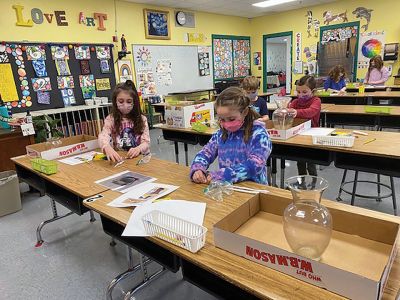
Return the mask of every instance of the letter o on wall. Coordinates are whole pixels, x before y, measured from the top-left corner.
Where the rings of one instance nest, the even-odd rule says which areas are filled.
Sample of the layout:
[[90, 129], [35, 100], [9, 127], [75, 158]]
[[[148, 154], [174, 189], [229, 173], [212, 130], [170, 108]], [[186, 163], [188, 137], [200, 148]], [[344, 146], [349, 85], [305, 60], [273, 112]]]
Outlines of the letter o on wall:
[[31, 11], [31, 15], [32, 19], [35, 24], [42, 24], [44, 19], [43, 18], [43, 14], [41, 10], [37, 8], [33, 8]]

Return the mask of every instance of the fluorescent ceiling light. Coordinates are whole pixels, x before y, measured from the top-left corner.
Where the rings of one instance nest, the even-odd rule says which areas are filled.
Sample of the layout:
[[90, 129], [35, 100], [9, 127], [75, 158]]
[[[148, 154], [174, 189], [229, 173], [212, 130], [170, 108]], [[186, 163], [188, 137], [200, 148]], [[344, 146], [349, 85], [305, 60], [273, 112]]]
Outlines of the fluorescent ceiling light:
[[293, 2], [297, 0], [267, 0], [269, 1], [265, 1], [252, 4], [254, 6], [260, 7], [264, 8], [278, 5], [290, 2]]

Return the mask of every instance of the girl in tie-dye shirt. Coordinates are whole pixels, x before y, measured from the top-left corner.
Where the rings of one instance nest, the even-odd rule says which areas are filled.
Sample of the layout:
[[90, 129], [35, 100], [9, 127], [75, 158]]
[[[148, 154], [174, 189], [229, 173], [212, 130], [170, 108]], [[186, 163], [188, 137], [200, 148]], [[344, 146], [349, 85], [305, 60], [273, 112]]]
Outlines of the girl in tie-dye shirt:
[[[221, 129], [214, 133], [210, 140], [196, 156], [193, 161], [191, 167], [190, 178], [197, 183], [207, 183], [213, 180], [224, 180], [233, 183], [248, 180], [263, 184], [267, 184], [266, 167], [266, 161], [271, 153], [272, 145], [265, 127], [264, 123], [257, 121], [259, 115], [253, 110], [249, 108], [250, 100], [241, 88], [235, 87], [230, 87], [223, 91], [216, 100], [216, 111], [220, 121]], [[219, 167], [218, 171], [206, 172], [209, 166], [218, 157]]]

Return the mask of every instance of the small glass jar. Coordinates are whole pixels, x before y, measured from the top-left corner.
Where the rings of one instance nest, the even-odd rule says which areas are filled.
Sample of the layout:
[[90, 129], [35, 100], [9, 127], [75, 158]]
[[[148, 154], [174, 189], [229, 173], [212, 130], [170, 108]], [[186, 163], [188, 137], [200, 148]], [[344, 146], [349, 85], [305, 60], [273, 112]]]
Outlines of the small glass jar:
[[296, 112], [293, 108], [288, 108], [288, 105], [292, 98], [288, 97], [280, 97], [275, 99], [276, 105], [277, 105], [277, 109], [273, 112], [272, 116], [272, 120], [274, 125], [274, 128], [278, 130], [285, 130], [291, 128], [296, 114]]
[[320, 177], [305, 175], [307, 176], [297, 176], [289, 178], [286, 182], [293, 196], [293, 202], [285, 209], [283, 217], [283, 226], [286, 239], [290, 247], [295, 253], [314, 260], [320, 260], [321, 256], [328, 246], [331, 239], [332, 231], [332, 218], [328, 209], [320, 204], [322, 194], [328, 186], [328, 182], [324, 179]]

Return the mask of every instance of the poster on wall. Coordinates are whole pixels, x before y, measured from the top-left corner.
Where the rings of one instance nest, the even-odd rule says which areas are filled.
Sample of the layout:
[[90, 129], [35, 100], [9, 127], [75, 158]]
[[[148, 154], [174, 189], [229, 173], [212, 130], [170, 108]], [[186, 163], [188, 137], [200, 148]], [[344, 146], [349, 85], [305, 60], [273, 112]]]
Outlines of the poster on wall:
[[368, 68], [369, 64], [369, 60], [373, 57], [380, 54], [383, 58], [383, 53], [385, 41], [385, 31], [374, 31], [372, 32], [365, 32], [360, 34], [359, 44], [358, 63], [358, 68]]
[[141, 71], [137, 73], [138, 77], [138, 89], [142, 94], [143, 95], [155, 95], [157, 92], [153, 72], [149, 69], [142, 69]]
[[322, 33], [321, 41], [322, 45], [332, 41], [340, 41], [345, 40], [352, 37], [357, 37], [358, 30], [358, 26], [348, 26], [344, 27], [338, 28], [324, 30]]
[[206, 76], [210, 75], [210, 57], [209, 48], [207, 47], [203, 47], [199, 46], [198, 49], [198, 59], [199, 75], [202, 76]]
[[129, 60], [118, 60], [118, 64], [119, 76], [120, 82], [124, 82], [127, 80], [133, 80], [132, 71], [131, 61]]
[[8, 102], [18, 100], [18, 96], [13, 74], [12, 71], [11, 64], [7, 63], [5, 64], [0, 64], [0, 96], [1, 94], [3, 102]]
[[261, 65], [261, 52], [254, 52], [253, 55], [253, 64], [256, 65]]
[[213, 52], [214, 58], [214, 75], [215, 79], [219, 79], [232, 78], [233, 76], [232, 41], [228, 39], [213, 39], [214, 54]]
[[302, 60], [302, 36], [300, 32], [297, 32], [295, 35], [295, 61], [297, 62]]
[[156, 70], [157, 82], [161, 85], [168, 86], [172, 85], [172, 74], [171, 76], [172, 70], [172, 64], [170, 60], [167, 59], [157, 60]]
[[233, 40], [233, 49], [234, 71], [234, 77], [244, 77], [250, 74], [250, 40]]

